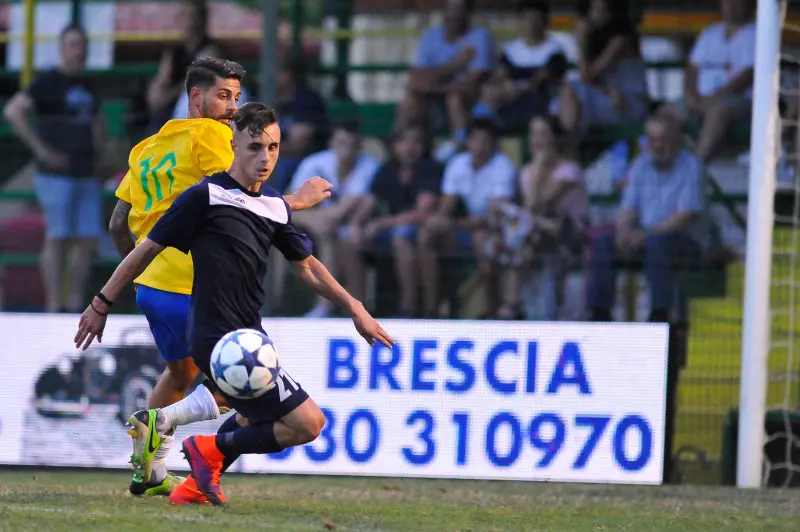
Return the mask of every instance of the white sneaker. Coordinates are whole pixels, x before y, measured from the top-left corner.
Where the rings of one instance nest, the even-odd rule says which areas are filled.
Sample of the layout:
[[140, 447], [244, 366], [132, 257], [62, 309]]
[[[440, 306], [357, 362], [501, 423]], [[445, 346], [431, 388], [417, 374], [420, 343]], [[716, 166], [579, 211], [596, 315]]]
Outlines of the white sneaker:
[[305, 318], [309, 318], [316, 319], [325, 318], [329, 317], [331, 313], [330, 308], [326, 305], [322, 303], [318, 303], [317, 305], [304, 315]]

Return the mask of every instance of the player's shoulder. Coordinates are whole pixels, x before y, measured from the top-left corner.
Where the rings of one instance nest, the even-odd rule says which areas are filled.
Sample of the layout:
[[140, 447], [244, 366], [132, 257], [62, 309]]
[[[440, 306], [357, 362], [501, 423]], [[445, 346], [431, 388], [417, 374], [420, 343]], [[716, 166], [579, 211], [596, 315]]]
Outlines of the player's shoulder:
[[140, 156], [145, 149], [150, 145], [152, 141], [156, 138], [157, 134], [146, 138], [141, 141], [134, 146], [130, 151], [128, 160], [129, 162], [129, 166], [132, 168], [138, 164], [137, 162]]
[[180, 120], [187, 123], [185, 126], [196, 136], [208, 137], [209, 136], [217, 136], [229, 141], [233, 135], [232, 129], [228, 126], [212, 119], [202, 118], [197, 118], [195, 119], [190, 119]]

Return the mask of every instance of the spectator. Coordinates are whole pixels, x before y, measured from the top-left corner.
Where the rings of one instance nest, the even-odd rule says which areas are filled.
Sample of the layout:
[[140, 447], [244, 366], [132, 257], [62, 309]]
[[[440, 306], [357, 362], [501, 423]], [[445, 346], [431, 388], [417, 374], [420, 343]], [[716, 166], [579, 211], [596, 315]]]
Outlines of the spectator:
[[647, 152], [635, 159], [629, 171], [628, 182], [617, 217], [613, 234], [599, 237], [594, 243], [588, 301], [593, 321], [610, 321], [615, 291], [614, 257], [618, 253], [625, 257], [631, 257], [643, 252], [645, 274], [651, 293], [651, 321], [667, 321], [672, 305], [674, 286], [672, 269], [675, 264], [698, 260], [709, 234], [704, 231], [702, 188], [703, 167], [697, 156], [681, 146], [682, 139], [679, 124], [669, 115], [660, 114], [652, 117], [646, 122]]
[[[397, 116], [398, 124], [411, 123], [430, 118], [429, 107], [434, 102], [439, 115], [446, 113], [451, 132], [454, 136], [465, 127], [467, 120], [467, 109], [471, 108], [481, 82], [493, 66], [493, 48], [491, 36], [485, 29], [469, 26], [474, 4], [474, 0], [444, 0], [444, 26], [428, 29], [420, 38], [410, 74], [406, 97], [399, 107]], [[437, 120], [433, 125], [438, 129], [444, 120]]]
[[311, 153], [325, 149], [330, 131], [329, 123], [325, 103], [320, 94], [308, 85], [305, 64], [299, 57], [280, 63], [277, 78], [277, 108], [282, 134], [280, 159], [277, 164], [275, 177], [278, 182], [272, 185], [282, 191], [286, 186], [303, 158]]
[[[468, 125], [467, 152], [454, 156], [446, 166], [441, 190], [442, 196], [438, 211], [430, 217], [419, 233], [419, 256], [424, 299], [424, 312], [426, 317], [436, 317], [440, 293], [440, 260], [443, 248], [456, 246], [465, 252], [481, 249], [485, 246], [487, 214], [491, 205], [498, 200], [511, 199], [514, 195], [516, 170], [511, 160], [497, 148], [501, 128], [494, 120], [487, 118], [475, 118]], [[491, 262], [479, 257], [479, 266], [485, 292], [486, 311], [484, 315], [492, 315], [496, 310], [496, 297], [494, 273]]]
[[[357, 219], [351, 223], [345, 245], [351, 248], [342, 251], [343, 268], [357, 283], [365, 278], [361, 249], [370, 247], [391, 252], [400, 293], [399, 304], [399, 317], [411, 318], [417, 315], [419, 287], [416, 241], [419, 226], [424, 223], [435, 208], [442, 181], [442, 167], [431, 158], [431, 143], [424, 127], [417, 125], [408, 125], [394, 134], [390, 159], [379, 169], [372, 184], [370, 199], [379, 210], [379, 214], [362, 227]], [[363, 284], [354, 291], [347, 289], [353, 294], [364, 294]]]
[[[28, 88], [15, 94], [4, 108], [4, 116], [17, 135], [31, 150], [36, 160], [35, 186], [38, 199], [43, 209], [47, 228], [47, 234], [41, 256], [41, 269], [45, 287], [47, 312], [80, 312], [84, 305], [85, 290], [92, 263], [92, 256], [103, 233], [101, 207], [101, 182], [94, 175], [96, 158], [103, 154], [100, 144], [104, 136], [99, 126], [98, 101], [94, 90], [83, 77], [87, 51], [87, 35], [81, 26], [71, 25], [60, 33], [60, 63], [57, 68], [40, 74]], [[31, 126], [27, 114], [30, 109], [34, 110], [37, 118], [36, 127]], [[61, 304], [64, 282], [68, 288], [67, 304]], [[62, 263], [65, 259], [70, 280], [65, 280]]]
[[[328, 180], [333, 186], [333, 197], [315, 209], [295, 212], [292, 216], [293, 223], [310, 234], [315, 246], [315, 255], [335, 273], [340, 260], [337, 251], [340, 235], [346, 235], [346, 227], [354, 221], [364, 220], [365, 213], [370, 211], [373, 205], [364, 199], [369, 195], [374, 177], [380, 165], [377, 160], [361, 151], [361, 135], [357, 123], [342, 123], [334, 128], [328, 150], [310, 155], [301, 162], [292, 179], [290, 190], [295, 191], [309, 178], [319, 176]], [[321, 298], [307, 317], [329, 317], [331, 308], [328, 300]], [[354, 280], [348, 271], [341, 271], [336, 277], [343, 277], [347, 286], [355, 286]]]
[[568, 60], [561, 44], [548, 33], [550, 6], [548, 0], [522, 0], [518, 8], [521, 36], [509, 42], [504, 46], [499, 66], [497, 70], [503, 83], [502, 104], [500, 111], [501, 121], [505, 127], [514, 128], [524, 127], [534, 115], [541, 115], [547, 112], [551, 99], [559, 87], [568, 67]]
[[684, 99], [676, 116], [683, 122], [690, 116], [702, 119], [702, 125], [696, 149], [698, 157], [705, 163], [724, 140], [730, 124], [737, 120], [749, 120], [752, 103], [752, 89], [755, 55], [755, 25], [752, 19], [753, 9], [751, 0], [720, 0], [723, 21], [706, 28], [698, 38], [691, 53], [684, 77]]
[[204, 0], [184, 0], [184, 41], [180, 44], [167, 49], [162, 56], [157, 74], [148, 87], [147, 96], [147, 102], [150, 115], [150, 132], [156, 132], [173, 115], [173, 111], [181, 93], [185, 91], [184, 82], [187, 68], [195, 58], [206, 55], [217, 58], [220, 54], [217, 46], [208, 35], [208, 6]]
[[582, 170], [578, 164], [564, 156], [561, 150], [564, 135], [557, 118], [534, 117], [531, 121], [529, 134], [532, 162], [523, 168], [519, 177], [519, 189], [521, 193], [521, 206], [508, 202], [502, 203], [491, 218], [489, 243], [485, 250], [487, 257], [505, 271], [500, 277], [507, 283], [503, 290], [504, 302], [498, 313], [500, 319], [521, 319], [525, 317], [522, 298], [524, 278], [532, 267], [542, 268], [547, 259], [555, 258], [551, 282], [539, 284], [549, 286], [553, 293], [538, 294], [547, 302], [544, 319], [557, 320], [558, 305], [564, 301], [561, 292], [570, 264], [578, 258], [583, 250], [584, 238], [589, 216], [589, 200]]
[[588, 127], [595, 125], [608, 125], [641, 122], [649, 110], [649, 98], [645, 67], [640, 55], [638, 33], [628, 14], [628, 0], [584, 0], [579, 8], [581, 19], [577, 29], [579, 53], [578, 63], [580, 79], [563, 86], [557, 106], [559, 118], [565, 130], [570, 133], [584, 133]]

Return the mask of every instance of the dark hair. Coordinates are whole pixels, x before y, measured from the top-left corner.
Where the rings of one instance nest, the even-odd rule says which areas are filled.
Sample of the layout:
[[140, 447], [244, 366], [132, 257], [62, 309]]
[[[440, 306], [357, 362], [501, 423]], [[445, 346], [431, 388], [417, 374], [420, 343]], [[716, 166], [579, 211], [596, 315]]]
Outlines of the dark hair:
[[490, 134], [493, 139], [498, 139], [502, 133], [502, 128], [498, 121], [492, 117], [482, 116], [480, 117], [475, 117], [470, 120], [467, 126], [467, 133], [468, 135], [476, 131], [484, 131]]
[[257, 102], [248, 102], [240, 107], [234, 116], [233, 121], [236, 131], [243, 132], [246, 128], [251, 137], [257, 137], [261, 135], [265, 128], [278, 122], [278, 118], [275, 109], [263, 103]]
[[433, 140], [429, 130], [425, 123], [421, 121], [413, 121], [398, 127], [392, 131], [388, 138], [388, 146], [390, 153], [390, 158], [395, 159], [393, 144], [402, 139], [405, 134], [414, 131], [418, 132], [422, 135], [423, 151], [423, 158], [430, 158], [433, 151]]
[[185, 81], [185, 88], [187, 95], [190, 95], [192, 87], [197, 87], [207, 90], [215, 84], [217, 78], [228, 79], [233, 79], [241, 82], [246, 72], [242, 65], [233, 61], [223, 59], [207, 57], [199, 57], [193, 61], [187, 70]]
[[550, 2], [547, 0], [519, 0], [517, 7], [517, 12], [521, 13], [529, 11], [535, 11], [540, 13], [544, 18], [546, 22], [549, 22], [551, 9]]
[[88, 35], [85, 29], [81, 24], [76, 23], [72, 23], [62, 29], [59, 35], [59, 42], [63, 42], [68, 34], [74, 32], [79, 34], [83, 39], [84, 43], [88, 43]]
[[541, 120], [545, 122], [550, 130], [553, 138], [553, 143], [557, 151], [561, 152], [564, 148], [567, 140], [567, 132], [564, 128], [560, 120], [556, 116], [548, 114], [537, 114], [532, 117], [529, 123], [531, 123], [535, 120]]
[[359, 135], [361, 131], [360, 123], [356, 120], [344, 120], [334, 124], [332, 130], [333, 132], [340, 131], [355, 135]]

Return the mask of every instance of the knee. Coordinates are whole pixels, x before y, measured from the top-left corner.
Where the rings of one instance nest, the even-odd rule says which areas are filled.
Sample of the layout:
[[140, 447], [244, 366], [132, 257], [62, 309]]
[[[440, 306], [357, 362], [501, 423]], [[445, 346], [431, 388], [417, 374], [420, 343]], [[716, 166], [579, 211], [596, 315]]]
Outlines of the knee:
[[320, 435], [326, 422], [325, 417], [321, 410], [317, 409], [313, 415], [309, 416], [299, 431], [299, 438], [303, 444], [312, 442]]

